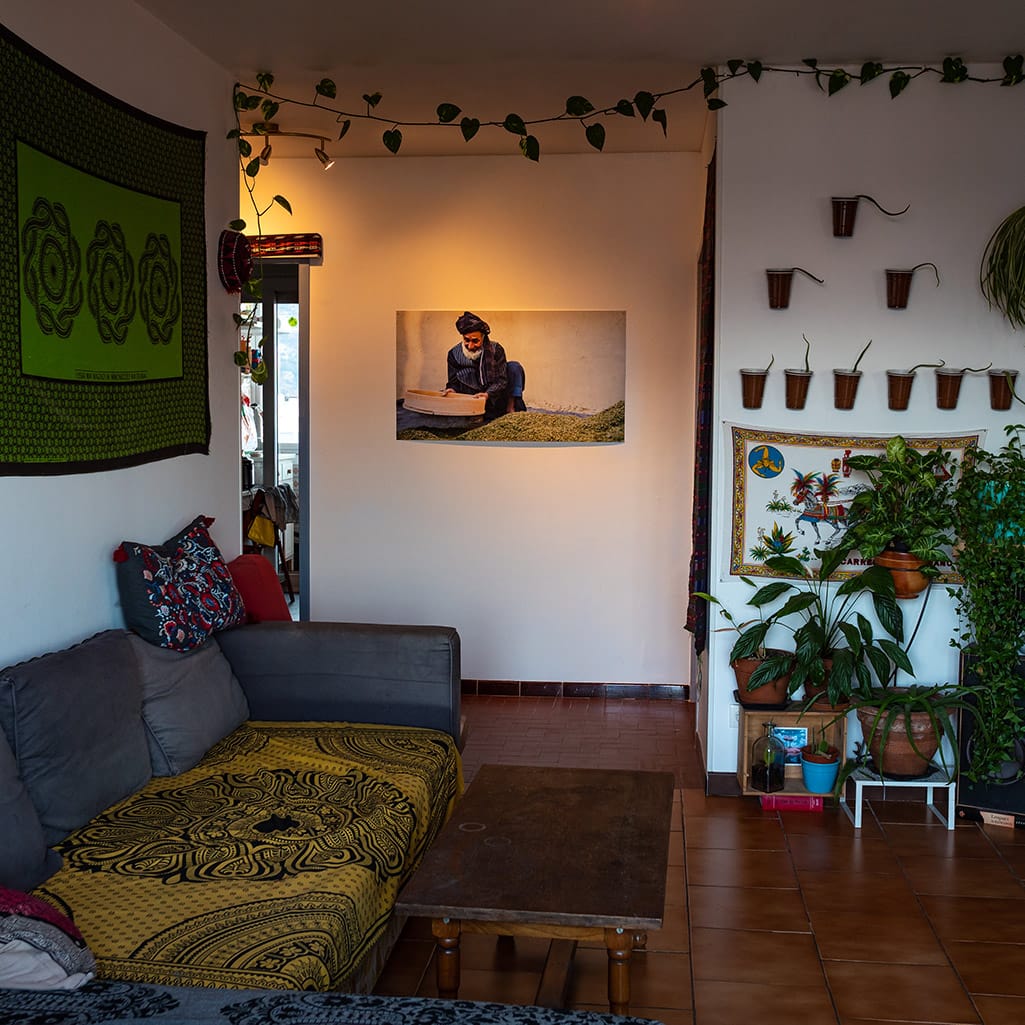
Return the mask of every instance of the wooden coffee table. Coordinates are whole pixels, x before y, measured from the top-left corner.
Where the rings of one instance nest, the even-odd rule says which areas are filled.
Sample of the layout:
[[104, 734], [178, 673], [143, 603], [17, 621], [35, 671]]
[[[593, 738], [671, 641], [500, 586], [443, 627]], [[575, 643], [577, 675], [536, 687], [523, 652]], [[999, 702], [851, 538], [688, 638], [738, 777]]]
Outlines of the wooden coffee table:
[[[439, 996], [455, 998], [459, 990], [461, 932], [536, 936], [572, 943], [549, 961], [568, 969], [574, 945], [580, 939], [603, 940], [608, 951], [608, 1001], [612, 1013], [627, 1014], [630, 994], [629, 969], [632, 949], [643, 946], [645, 931], [662, 927], [674, 781], [672, 773], [483, 765], [395, 905], [398, 913], [431, 918], [437, 944], [436, 971]], [[543, 981], [542, 992], [552, 989]]]

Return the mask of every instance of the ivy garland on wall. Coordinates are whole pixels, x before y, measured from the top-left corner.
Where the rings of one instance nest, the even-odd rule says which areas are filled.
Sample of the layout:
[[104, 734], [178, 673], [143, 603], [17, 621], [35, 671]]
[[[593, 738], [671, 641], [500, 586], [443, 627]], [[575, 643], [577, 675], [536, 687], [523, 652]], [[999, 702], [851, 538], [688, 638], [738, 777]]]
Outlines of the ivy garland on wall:
[[[388, 118], [378, 111], [382, 93], [363, 93], [364, 110], [356, 112], [337, 105], [337, 85], [327, 77], [315, 84], [313, 98], [308, 100], [272, 93], [274, 77], [270, 72], [258, 72], [256, 87], [236, 82], [232, 96], [237, 121], [242, 112], [260, 111], [261, 123], [272, 123], [285, 106], [320, 110], [334, 117], [339, 141], [345, 137], [355, 119], [383, 124], [382, 144], [390, 153], [399, 153], [403, 140], [403, 129], [417, 127], [456, 127], [468, 143], [484, 128], [499, 128], [517, 137], [521, 154], [534, 162], [540, 159], [540, 143], [533, 131], [550, 123], [575, 121], [582, 125], [587, 143], [597, 150], [603, 150], [606, 137], [605, 118], [638, 116], [661, 127], [665, 136], [669, 133], [666, 109], [659, 105], [665, 98], [702, 88], [708, 109], [715, 112], [728, 104], [715, 94], [723, 82], [746, 76], [757, 82], [766, 74], [784, 74], [792, 76], [814, 76], [817, 85], [830, 97], [856, 82], [862, 86], [879, 79], [888, 79], [890, 98], [900, 96], [914, 80], [924, 76], [952, 85], [969, 82], [1010, 87], [1025, 82], [1025, 59], [1019, 54], [1004, 57], [1002, 77], [974, 77], [961, 57], [946, 57], [939, 67], [928, 65], [887, 67], [876, 61], [866, 61], [856, 73], [841, 67], [821, 68], [817, 59], [805, 59], [800, 67], [775, 67], [756, 60], [728, 60], [722, 69], [710, 66], [702, 68], [698, 77], [687, 85], [660, 92], [638, 91], [632, 99], [624, 98], [599, 109], [581, 95], [569, 96], [561, 113], [531, 120], [511, 112], [502, 120], [482, 121], [466, 113], [455, 103], [443, 102], [437, 106], [435, 121], [416, 121]], [[259, 173], [260, 163], [239, 122], [228, 138], [237, 139], [244, 173], [251, 178]]]
[[[728, 106], [717, 94], [723, 82], [747, 77], [757, 82], [767, 73], [812, 78], [824, 93], [831, 97], [854, 83], [864, 86], [878, 80], [887, 80], [890, 99], [898, 98], [917, 78], [928, 77], [950, 86], [970, 82], [1011, 88], [1025, 82], [1025, 58], [1018, 54], [1003, 58], [1003, 75], [994, 77], [972, 76], [962, 57], [946, 57], [940, 65], [902, 65], [888, 67], [877, 61], [865, 61], [857, 72], [841, 67], [821, 67], [817, 59], [805, 59], [801, 66], [779, 67], [752, 60], [730, 59], [721, 67], [705, 66], [690, 84], [659, 92], [642, 90], [599, 109], [583, 95], [569, 96], [561, 113], [539, 118], [526, 118], [512, 111], [501, 120], [478, 120], [450, 101], [436, 106], [436, 121], [422, 121], [388, 118], [378, 110], [383, 97], [380, 92], [362, 94], [363, 110], [354, 111], [338, 105], [337, 84], [327, 77], [314, 84], [312, 100], [273, 92], [274, 75], [268, 71], [257, 72], [255, 85], [235, 82], [232, 100], [236, 125], [226, 136], [237, 143], [242, 178], [255, 218], [256, 237], [262, 235], [261, 220], [275, 204], [292, 213], [288, 199], [278, 194], [262, 207], [256, 195], [256, 179], [264, 163], [246, 136], [263, 135], [286, 107], [320, 111], [334, 123], [322, 137], [343, 140], [356, 120], [384, 125], [381, 140], [385, 150], [397, 155], [403, 143], [403, 128], [458, 129], [467, 144], [483, 129], [500, 129], [516, 137], [520, 153], [532, 162], [540, 160], [541, 145], [535, 132], [549, 124], [575, 122], [582, 126], [587, 144], [601, 152], [607, 137], [605, 119], [636, 116], [659, 127], [668, 137], [668, 119], [663, 100], [701, 87], [708, 110], [715, 111]], [[243, 343], [235, 361], [246, 367], [253, 319], [236, 314], [236, 323], [243, 331]], [[243, 285], [243, 300], [252, 303], [260, 300], [260, 273], [258, 260], [251, 280]], [[234, 230], [244, 232], [247, 223], [241, 218], [228, 225]], [[243, 126], [242, 116], [251, 115], [256, 123]], [[988, 294], [992, 303], [1001, 305]]]

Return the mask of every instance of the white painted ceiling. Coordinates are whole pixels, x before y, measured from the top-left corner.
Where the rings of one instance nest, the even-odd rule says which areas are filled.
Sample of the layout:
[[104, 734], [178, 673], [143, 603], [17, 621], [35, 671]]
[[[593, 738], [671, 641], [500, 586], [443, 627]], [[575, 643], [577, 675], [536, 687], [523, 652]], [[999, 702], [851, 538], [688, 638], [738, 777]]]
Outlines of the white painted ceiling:
[[[582, 94], [600, 108], [641, 91], [661, 92], [690, 84], [703, 66], [738, 58], [793, 65], [810, 56], [829, 64], [865, 61], [939, 62], [944, 56], [961, 56], [968, 62], [999, 62], [1005, 55], [1025, 51], [1025, 2], [1017, 0], [860, 0], [857, 4], [828, 0], [523, 0], [376, 0], [364, 3], [254, 0], [233, 4], [211, 0], [135, 0], [144, 8], [242, 81], [252, 83], [255, 70], [272, 70], [280, 94], [313, 100], [313, 84], [326, 76], [338, 82], [338, 108], [363, 112], [362, 93], [383, 93], [376, 114], [402, 121], [433, 120], [436, 103], [450, 101], [481, 120], [501, 119], [511, 110], [528, 119], [560, 113], [567, 95]], [[618, 118], [609, 124], [608, 149], [698, 149], [706, 120], [700, 88], [663, 103], [669, 114], [669, 138], [655, 127]], [[459, 151], [465, 144], [454, 131], [425, 128], [405, 130], [402, 153]], [[333, 141], [338, 137], [334, 118], [293, 107], [281, 112], [282, 128], [322, 131]], [[337, 150], [381, 153], [380, 132], [385, 125], [356, 125]], [[576, 125], [538, 131], [545, 152], [584, 148], [581, 129]], [[481, 133], [470, 145], [475, 152], [507, 152], [515, 140], [501, 129]]]

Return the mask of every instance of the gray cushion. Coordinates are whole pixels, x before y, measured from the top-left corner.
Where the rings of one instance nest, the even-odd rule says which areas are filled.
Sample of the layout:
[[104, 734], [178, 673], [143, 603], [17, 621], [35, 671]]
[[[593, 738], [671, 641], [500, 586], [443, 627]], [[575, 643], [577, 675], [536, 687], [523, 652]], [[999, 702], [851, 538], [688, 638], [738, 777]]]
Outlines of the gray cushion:
[[186, 771], [198, 763], [210, 748], [250, 716], [245, 696], [226, 659], [216, 644], [210, 640], [193, 651], [182, 653], [157, 647], [133, 635], [131, 642], [139, 662], [143, 693], [142, 711], [154, 776], [167, 776]]
[[57, 842], [109, 806], [141, 788], [151, 778], [150, 759], [141, 713], [142, 695], [138, 667], [127, 631], [107, 630], [75, 646], [0, 671], [0, 723], [16, 759], [20, 775], [37, 810], [47, 844]]
[[19, 776], [15, 759], [4, 736], [0, 734], [0, 885], [15, 890], [28, 890], [35, 887], [60, 866], [60, 856], [46, 847], [40, 822], [23, 783]]

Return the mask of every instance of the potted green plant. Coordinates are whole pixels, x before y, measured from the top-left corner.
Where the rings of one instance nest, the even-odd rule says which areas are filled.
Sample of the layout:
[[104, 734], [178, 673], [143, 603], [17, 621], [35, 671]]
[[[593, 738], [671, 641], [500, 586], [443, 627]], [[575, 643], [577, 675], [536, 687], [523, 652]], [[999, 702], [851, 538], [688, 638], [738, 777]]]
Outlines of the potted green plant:
[[[747, 686], [756, 690], [771, 677], [781, 675], [789, 661], [790, 674], [787, 692], [793, 696], [803, 685], [810, 703], [824, 695], [830, 705], [841, 706], [857, 684], [889, 677], [894, 664], [910, 670], [910, 664], [899, 643], [903, 638], [903, 619], [895, 599], [892, 578], [881, 568], [872, 566], [839, 583], [830, 579], [844, 558], [844, 551], [836, 548], [815, 552], [821, 561], [814, 571], [793, 556], [772, 556], [763, 561], [767, 569], [786, 579], [774, 581], [759, 588], [747, 603], [760, 611], [759, 621], [738, 625], [738, 637], [731, 652], [731, 661], [749, 657], [764, 649], [767, 632], [777, 626], [792, 632], [795, 650], [765, 663], [752, 677]], [[888, 636], [875, 637], [871, 622], [854, 607], [863, 594], [869, 594], [879, 623]], [[784, 603], [766, 615], [763, 610], [784, 598]]]
[[973, 698], [972, 751], [963, 773], [971, 782], [1008, 781], [1008, 774], [1021, 775], [1020, 760], [1012, 756], [1025, 731], [1025, 682], [1022, 678], [1021, 653], [1025, 648], [1025, 452], [1023, 447], [1024, 424], [1007, 425], [1005, 443], [998, 451], [975, 450], [971, 459], [966, 458], [953, 497], [958, 540], [955, 548], [956, 566], [964, 584], [947, 589], [954, 600], [962, 628], [952, 643], [962, 651], [969, 677], [977, 682]]
[[1007, 216], [995, 230], [985, 248], [980, 269], [980, 287], [990, 306], [996, 306], [1012, 326], [1018, 328], [1025, 327], [1025, 206]]
[[[777, 708], [786, 703], [790, 692], [789, 687], [793, 664], [793, 653], [778, 648], [767, 648], [763, 643], [751, 647], [742, 654], [735, 654], [736, 644], [730, 656], [730, 664], [736, 679], [738, 701], [744, 706]], [[756, 620], [738, 621], [728, 609], [714, 596], [706, 592], [695, 592], [694, 596], [719, 607], [719, 613], [730, 626], [720, 629], [733, 630], [741, 637]], [[756, 588], [756, 584], [749, 577], [741, 576], [741, 580], [749, 587]], [[762, 619], [760, 608], [757, 622]]]
[[850, 456], [848, 460], [850, 467], [867, 475], [871, 486], [855, 495], [848, 511], [848, 528], [840, 547], [846, 553], [856, 549], [864, 556], [893, 572], [897, 597], [909, 597], [921, 592], [939, 571], [935, 564], [948, 558], [946, 549], [954, 542], [954, 522], [952, 472], [954, 462], [951, 454], [940, 447], [921, 454], [899, 435], [889, 438], [882, 453]]
[[811, 793], [820, 794], [830, 793], [834, 788], [839, 769], [840, 755], [838, 748], [830, 744], [825, 735], [825, 728], [821, 727], [819, 738], [801, 748], [802, 779], [805, 789]]
[[[949, 780], [953, 778], [958, 762], [956, 713], [969, 708], [972, 688], [950, 683], [897, 685], [894, 674], [886, 682], [858, 687], [851, 694], [851, 706], [855, 709], [872, 762], [870, 766], [881, 776], [896, 779], [912, 779], [927, 775], [934, 769], [933, 759], [939, 753], [941, 766]], [[838, 777], [837, 789], [841, 788], [849, 771]], [[950, 753], [943, 744], [944, 740], [949, 743]]]

